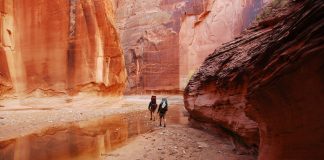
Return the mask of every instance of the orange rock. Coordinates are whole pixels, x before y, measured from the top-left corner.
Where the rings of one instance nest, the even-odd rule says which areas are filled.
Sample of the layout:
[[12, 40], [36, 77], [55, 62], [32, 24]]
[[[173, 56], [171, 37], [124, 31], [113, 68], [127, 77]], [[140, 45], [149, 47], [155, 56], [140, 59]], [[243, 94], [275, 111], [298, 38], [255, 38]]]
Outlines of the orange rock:
[[65, 0], [40, 2], [36, 0], [1, 0], [4, 5], [2, 19], [2, 39], [4, 42], [2, 47], [6, 56], [1, 55], [0, 61], [7, 61], [8, 65], [6, 73], [10, 73], [10, 77], [16, 92], [21, 93], [32, 92], [37, 89], [48, 90], [50, 89], [59, 92], [64, 92], [77, 93], [83, 85], [93, 83], [104, 86], [104, 88], [113, 88], [113, 90], [106, 91], [112, 94], [122, 94], [126, 79], [124, 61], [118, 35], [115, 26], [112, 1], [85, 1]]
[[[13, 87], [18, 93], [31, 92], [38, 88], [44, 90], [52, 89], [52, 91], [77, 93], [84, 85], [95, 83], [102, 84], [109, 88], [119, 88], [116, 92], [120, 93], [124, 85], [125, 78], [122, 48], [126, 59], [126, 68], [128, 72], [128, 87], [127, 92], [158, 91], [165, 91], [172, 92], [181, 90], [195, 69], [201, 64], [202, 60], [220, 44], [229, 40], [239, 33], [243, 28], [249, 24], [264, 1], [249, 0], [231, 1], [226, 2], [211, 0], [176, 0], [172, 1], [152, 0], [141, 1], [135, 0], [130, 1], [122, 0], [114, 1], [110, 0], [106, 1], [101, 0], [93, 2], [83, 0], [77, 1], [76, 0], [49, 2], [40, 3], [35, 0], [0, 0], [2, 13], [1, 21], [3, 22], [1, 35], [3, 43], [2, 47], [6, 56], [1, 56], [1, 61], [7, 61], [7, 69], [3, 68], [9, 76]], [[122, 39], [119, 44], [119, 35]]]
[[[188, 81], [195, 71], [202, 63], [207, 56], [224, 43], [233, 39], [241, 33], [244, 29], [250, 25], [262, 8], [262, 6], [270, 0], [228, 0], [224, 1], [208, 0], [202, 5], [203, 9], [203, 12], [190, 13], [186, 13], [182, 19], [180, 32], [179, 35], [179, 39], [180, 69], [180, 88], [184, 88]], [[197, 3], [196, 4], [192, 7], [196, 7]]]
[[158, 91], [178, 91], [184, 88], [193, 71], [201, 64], [203, 59], [222, 43], [229, 41], [241, 32], [243, 28], [249, 25], [256, 15], [265, 1], [255, 0], [224, 1], [208, 0], [171, 0], [166, 1], [162, 0], [147, 0], [143, 1], [135, 0], [118, 0], [116, 3], [116, 17], [126, 61], [128, 74], [128, 85], [127, 92], [132, 93], [136, 92], [138, 93], [151, 90]]
[[193, 119], [211, 123], [217, 127], [223, 128], [235, 138], [251, 147], [257, 145], [258, 139], [258, 128], [260, 133], [259, 160], [266, 160], [292, 159], [296, 160], [313, 159], [324, 159], [324, 123], [323, 119], [324, 105], [323, 92], [324, 88], [323, 79], [324, 74], [323, 40], [324, 35], [323, 28], [324, 24], [323, 17], [324, 2], [320, 0], [306, 0], [297, 2], [291, 1], [285, 6], [272, 9], [264, 19], [267, 22], [260, 22], [247, 30], [236, 39], [225, 44], [206, 58], [203, 64], [190, 80], [185, 91], [185, 106]]

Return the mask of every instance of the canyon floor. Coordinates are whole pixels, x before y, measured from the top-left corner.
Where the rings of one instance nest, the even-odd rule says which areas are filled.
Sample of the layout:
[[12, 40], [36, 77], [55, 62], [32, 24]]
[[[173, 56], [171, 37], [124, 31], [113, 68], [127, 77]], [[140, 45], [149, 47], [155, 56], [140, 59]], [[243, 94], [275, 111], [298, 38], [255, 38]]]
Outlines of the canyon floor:
[[225, 138], [209, 134], [197, 129], [192, 128], [186, 125], [173, 124], [166, 127], [156, 128], [153, 132], [144, 134], [136, 137], [129, 141], [126, 145], [111, 152], [107, 154], [102, 154], [102, 159], [107, 160], [176, 160], [183, 160], [181, 159], [190, 160], [254, 160], [255, 158], [251, 156], [245, 155], [238, 155], [233, 152], [233, 146], [229, 140], [223, 139]]
[[151, 122], [147, 109], [147, 105], [151, 95], [141, 96], [126, 96], [122, 98], [107, 98], [85, 95], [81, 95], [74, 97], [66, 97], [66, 96], [47, 98], [26, 98], [22, 100], [12, 99], [0, 100], [0, 160], [5, 159], [19, 159], [29, 157], [36, 159], [114, 159], [118, 160], [141, 159], [153, 160], [170, 159], [188, 159], [197, 160], [201, 159], [234, 160], [252, 160], [256, 157], [245, 155], [239, 155], [234, 152], [234, 146], [228, 137], [225, 137], [220, 134], [212, 134], [191, 127], [188, 122], [188, 114], [184, 108], [182, 96], [162, 96], [168, 97], [170, 108], [167, 115], [167, 127], [158, 127], [158, 120]]

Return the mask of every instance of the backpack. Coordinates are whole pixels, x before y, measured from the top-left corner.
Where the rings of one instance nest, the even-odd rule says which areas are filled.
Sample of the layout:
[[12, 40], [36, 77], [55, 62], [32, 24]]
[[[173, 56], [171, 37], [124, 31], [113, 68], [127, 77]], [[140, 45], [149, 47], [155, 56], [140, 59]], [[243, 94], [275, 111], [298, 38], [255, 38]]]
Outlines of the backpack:
[[157, 96], [152, 96], [151, 98], [151, 102], [149, 104], [148, 109], [152, 111], [153, 111], [157, 108], [156, 97]]
[[166, 99], [162, 100], [162, 101], [159, 106], [160, 110], [158, 111], [161, 113], [165, 113], [168, 109], [168, 104]]
[[151, 96], [151, 102], [154, 104], [156, 104], [156, 96]]

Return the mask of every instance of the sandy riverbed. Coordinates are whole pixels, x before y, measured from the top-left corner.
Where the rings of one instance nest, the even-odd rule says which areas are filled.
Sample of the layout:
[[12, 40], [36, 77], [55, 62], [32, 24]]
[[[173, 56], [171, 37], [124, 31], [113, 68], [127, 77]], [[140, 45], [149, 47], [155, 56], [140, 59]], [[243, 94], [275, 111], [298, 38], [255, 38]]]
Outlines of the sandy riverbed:
[[5, 159], [44, 159], [125, 159], [143, 159], [147, 160], [152, 159], [189, 159], [196, 160], [200, 159], [241, 160], [249, 160], [255, 158], [247, 155], [238, 155], [233, 152], [234, 147], [232, 143], [227, 139], [218, 135], [213, 135], [190, 127], [187, 122], [187, 114], [183, 106], [183, 101], [181, 96], [168, 96], [170, 107], [167, 117], [167, 128], [160, 128], [157, 121], [150, 121], [147, 106], [150, 96], [126, 96], [122, 98], [116, 98], [99, 97], [87, 95], [80, 95], [75, 97], [71, 97], [29, 98], [21, 100], [13, 99], [8, 99], [0, 101], [0, 141], [0, 160]]

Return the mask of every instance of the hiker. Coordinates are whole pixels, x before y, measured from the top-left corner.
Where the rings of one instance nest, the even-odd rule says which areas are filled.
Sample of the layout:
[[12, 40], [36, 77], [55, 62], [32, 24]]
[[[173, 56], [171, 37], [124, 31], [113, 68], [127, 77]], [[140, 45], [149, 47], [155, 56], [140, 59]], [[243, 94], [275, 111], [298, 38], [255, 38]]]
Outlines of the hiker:
[[156, 96], [151, 96], [151, 100], [149, 104], [148, 108], [150, 112], [151, 116], [150, 120], [152, 120], [152, 115], [153, 117], [155, 122], [155, 117], [154, 113], [157, 107], [156, 98]]
[[166, 98], [162, 98], [162, 100], [160, 104], [159, 105], [158, 112], [156, 113], [159, 113], [160, 121], [160, 126], [162, 126], [161, 123], [162, 117], [164, 122], [164, 127], [166, 127], [166, 120], [165, 116], [167, 111], [168, 111], [168, 105], [167, 100]]

